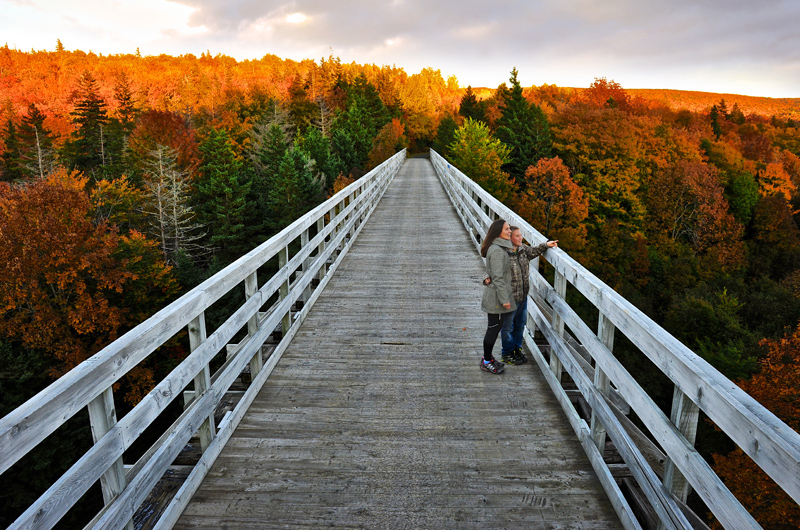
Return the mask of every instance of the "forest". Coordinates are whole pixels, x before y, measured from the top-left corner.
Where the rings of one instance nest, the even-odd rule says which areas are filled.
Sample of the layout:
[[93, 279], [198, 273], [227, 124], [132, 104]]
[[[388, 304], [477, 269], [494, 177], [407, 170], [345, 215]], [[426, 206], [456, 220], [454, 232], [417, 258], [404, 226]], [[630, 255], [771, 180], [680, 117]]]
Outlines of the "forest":
[[[241, 62], [223, 55], [179, 56], [104, 55], [66, 50], [59, 40], [55, 51], [21, 51], [0, 47], [0, 363], [0, 416], [8, 413], [44, 387], [174, 299], [282, 229], [298, 217], [402, 148], [414, 153], [433, 148], [540, 231], [794, 428], [800, 431], [800, 105], [797, 101], [669, 91], [627, 90], [614, 81], [599, 77], [587, 88], [521, 87], [515, 67], [507, 82], [495, 88], [465, 87], [430, 67], [410, 76], [402, 68], [342, 62], [334, 57], [296, 62], [271, 55]], [[800, 508], [706, 420], [700, 424], [697, 447], [764, 528], [800, 528]], [[0, 491], [0, 524], [9, 524], [92, 441], [85, 421], [62, 434], [7, 474], [19, 487]], [[188, 351], [178, 342], [136, 368], [119, 385], [120, 409], [133, 407]], [[673, 389], [647, 361], [624, 341], [614, 352], [667, 412]], [[32, 464], [40, 473], [24, 472]]]

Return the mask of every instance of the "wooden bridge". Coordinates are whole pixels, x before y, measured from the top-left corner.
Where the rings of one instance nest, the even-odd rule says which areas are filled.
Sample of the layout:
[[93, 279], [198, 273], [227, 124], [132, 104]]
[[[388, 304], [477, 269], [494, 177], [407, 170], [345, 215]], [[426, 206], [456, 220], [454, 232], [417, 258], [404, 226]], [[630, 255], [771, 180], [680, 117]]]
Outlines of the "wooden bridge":
[[[432, 151], [430, 159], [409, 159], [401, 152], [154, 316], [51, 385], [0, 422], [0, 474], [8, 469], [84, 407], [88, 407], [95, 445], [10, 527], [51, 529], [94, 483], [101, 482], [105, 507], [86, 528], [548, 528], [704, 528], [703, 522], [684, 505], [692, 487], [727, 529], [760, 528], [693, 448], [699, 409], [703, 411], [792, 497], [800, 501], [800, 436], [559, 249], [543, 255], [556, 272], [550, 283], [532, 267], [527, 344], [532, 362], [495, 377], [477, 369], [486, 317], [480, 311], [482, 262], [474, 250], [489, 223], [498, 215], [522, 227], [525, 239], [536, 244], [545, 238]], [[165, 342], [187, 331], [191, 354], [126, 416], [116, 418], [112, 385]], [[615, 329], [637, 346], [675, 385], [671, 417], [666, 417], [612, 354]], [[176, 398], [185, 402], [184, 412], [136, 462], [123, 462], [123, 454]], [[244, 303], [214, 330], [206, 329], [205, 311], [231, 290], [242, 292]], [[567, 289], [577, 289], [597, 308], [598, 322], [587, 325], [565, 301]], [[643, 434], [626, 416], [632, 410], [648, 431]]]

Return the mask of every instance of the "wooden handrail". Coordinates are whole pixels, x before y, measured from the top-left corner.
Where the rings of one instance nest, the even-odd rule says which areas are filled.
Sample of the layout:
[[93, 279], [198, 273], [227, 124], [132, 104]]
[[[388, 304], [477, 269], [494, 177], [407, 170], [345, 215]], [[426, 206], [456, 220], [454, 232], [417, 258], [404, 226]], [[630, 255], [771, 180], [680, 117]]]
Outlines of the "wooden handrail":
[[[4, 472], [79, 411], [94, 402], [98, 436], [94, 445], [9, 528], [51, 528], [98, 479], [107, 475], [106, 506], [89, 527], [98, 528], [120, 528], [128, 525], [135, 511], [192, 435], [200, 431], [204, 454], [189, 479], [195, 488], [282, 354], [299, 326], [407, 156], [403, 150], [198, 286], [84, 362], [0, 420], [0, 473]], [[188, 326], [192, 340], [192, 352], [134, 408], [123, 419], [116, 421], [110, 396], [112, 385], [159, 347]], [[194, 379], [196, 395], [180, 417], [134, 467], [124, 473], [121, 456], [164, 409]], [[200, 329], [204, 311], [228, 292], [243, 285], [247, 300], [210, 336]], [[231, 384], [249, 364], [253, 380], [243, 399], [219, 426], [213, 425], [213, 412]], [[249, 335], [213, 378], [205, 374], [211, 360], [244, 328]], [[261, 345], [282, 321], [284, 336], [265, 365], [261, 365]], [[255, 271], [278, 254], [285, 256], [278, 272], [259, 288]], [[277, 291], [282, 290], [281, 301], [264, 314], [260, 310]], [[294, 303], [302, 297], [304, 304], [293, 320], [287, 318]], [[301, 249], [289, 260], [287, 248], [299, 238]], [[169, 518], [184, 505], [174, 500], [163, 517]], [[311, 291], [311, 280], [319, 275], [318, 289]], [[313, 225], [318, 233], [310, 239], [308, 231]], [[293, 274], [300, 277], [292, 283]]]
[[[543, 256], [555, 269], [557, 277], [562, 277], [588, 299], [614, 328], [622, 333], [677, 386], [673, 418], [668, 419], [614, 357], [602, 340], [598, 339], [567, 304], [562, 293], [558, 293], [532, 268], [531, 275], [532, 295], [538, 301], [547, 303], [559, 320], [563, 319], [603, 373], [590, 382], [577, 362], [572, 362], [572, 354], [552, 327], [553, 322], [535, 308], [534, 298], [528, 301], [536, 325], [542, 328], [554, 349], [553, 357], [569, 365], [565, 367], [589, 403], [603, 409], [602, 391], [595, 384], [607, 385], [606, 377], [626, 400], [670, 458], [667, 464], [684, 476], [726, 528], [761, 528], [694, 449], [693, 426], [684, 424], [687, 418], [697, 418], [690, 408], [701, 409], [778, 484], [796, 501], [800, 503], [800, 435], [688, 348], [560, 249], [549, 249]], [[492, 220], [501, 217], [520, 227], [524, 238], [537, 245], [547, 239], [524, 220], [432, 150], [431, 159], [438, 175], [468, 231], [475, 235], [476, 247]], [[604, 413], [600, 424], [591, 429], [599, 439], [603, 431], [608, 432], [617, 447], [628, 445], [627, 435], [615, 426], [613, 417]], [[671, 508], [661, 521], [665, 527], [677, 527], [668, 518], [681, 519]], [[635, 470], [644, 460], [633, 458], [625, 463], [643, 478], [647, 470]], [[648, 497], [651, 503], [664, 505], [666, 498], [654, 490]], [[606, 472], [597, 466], [597, 459], [589, 457], [599, 476]], [[525, 338], [532, 350], [536, 349], [529, 332]], [[573, 424], [579, 437], [584, 436], [583, 427]], [[678, 489], [683, 487], [681, 481], [672, 480]], [[618, 494], [606, 488], [610, 496]]]

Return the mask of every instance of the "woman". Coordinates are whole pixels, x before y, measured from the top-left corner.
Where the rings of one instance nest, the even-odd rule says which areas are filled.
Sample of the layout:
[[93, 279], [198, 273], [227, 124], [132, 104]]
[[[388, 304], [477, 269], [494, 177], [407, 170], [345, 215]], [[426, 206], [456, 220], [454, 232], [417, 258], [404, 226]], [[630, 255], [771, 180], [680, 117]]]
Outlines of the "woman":
[[502, 362], [514, 365], [526, 363], [527, 359], [522, 352], [523, 334], [527, 319], [527, 300], [529, 289], [530, 267], [530, 261], [538, 257], [548, 249], [557, 247], [557, 241], [548, 241], [533, 247], [523, 244], [523, 237], [519, 227], [511, 226], [510, 240], [514, 250], [508, 251], [510, 262], [512, 291], [516, 308], [511, 318], [511, 326], [503, 327], [501, 332], [502, 352]]
[[501, 328], [511, 330], [512, 320], [516, 307], [514, 300], [511, 283], [511, 262], [508, 251], [513, 250], [513, 246], [510, 240], [511, 230], [507, 222], [502, 219], [497, 219], [490, 226], [481, 246], [481, 256], [485, 258], [487, 272], [492, 281], [485, 287], [482, 299], [482, 310], [488, 314], [488, 326], [483, 342], [484, 354], [479, 367], [484, 371], [498, 375], [504, 371], [504, 364], [495, 360], [492, 353], [493, 348]]

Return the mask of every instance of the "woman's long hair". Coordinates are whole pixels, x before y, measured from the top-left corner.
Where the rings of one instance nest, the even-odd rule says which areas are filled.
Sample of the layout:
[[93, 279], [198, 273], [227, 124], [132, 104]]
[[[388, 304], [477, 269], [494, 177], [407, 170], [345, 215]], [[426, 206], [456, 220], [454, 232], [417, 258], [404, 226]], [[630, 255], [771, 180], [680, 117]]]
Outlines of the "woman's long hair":
[[485, 258], [487, 253], [488, 249], [497, 237], [499, 237], [502, 232], [503, 227], [506, 222], [504, 219], [500, 218], [493, 222], [490, 226], [484, 239], [481, 246], [481, 256]]

